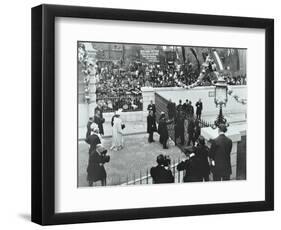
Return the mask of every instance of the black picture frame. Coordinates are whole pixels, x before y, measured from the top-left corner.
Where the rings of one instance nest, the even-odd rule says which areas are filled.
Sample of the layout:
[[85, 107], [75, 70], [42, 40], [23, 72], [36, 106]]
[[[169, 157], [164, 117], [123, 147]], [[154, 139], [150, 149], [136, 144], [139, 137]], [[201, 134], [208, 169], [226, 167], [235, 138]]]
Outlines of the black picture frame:
[[[199, 215], [246, 212], [274, 210], [274, 204], [274, 20], [270, 19], [193, 14], [116, 9], [54, 5], [42, 5], [32, 8], [32, 210], [32, 221], [42, 225], [65, 224], [91, 222], [124, 220], [150, 218], [156, 218]], [[250, 28], [258, 28], [265, 29], [265, 122], [266, 126], [265, 145], [265, 200], [261, 201], [183, 206], [130, 209], [64, 213], [55, 213], [55, 107], [55, 21], [55, 17], [63, 17], [117, 20], [162, 23], [185, 24]]]

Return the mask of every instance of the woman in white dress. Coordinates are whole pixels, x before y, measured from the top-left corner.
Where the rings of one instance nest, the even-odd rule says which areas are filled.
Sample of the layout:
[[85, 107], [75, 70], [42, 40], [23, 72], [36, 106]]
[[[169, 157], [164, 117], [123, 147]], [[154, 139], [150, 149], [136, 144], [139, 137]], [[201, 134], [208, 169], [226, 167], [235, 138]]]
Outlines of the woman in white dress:
[[122, 125], [122, 121], [120, 117], [121, 110], [118, 110], [113, 120], [112, 140], [112, 144], [111, 149], [119, 151], [120, 150], [123, 148], [123, 136]]

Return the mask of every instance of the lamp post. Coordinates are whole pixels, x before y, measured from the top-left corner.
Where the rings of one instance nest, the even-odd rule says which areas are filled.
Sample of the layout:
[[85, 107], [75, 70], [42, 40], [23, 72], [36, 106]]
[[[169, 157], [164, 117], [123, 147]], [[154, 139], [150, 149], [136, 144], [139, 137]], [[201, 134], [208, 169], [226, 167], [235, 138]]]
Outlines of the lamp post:
[[218, 128], [220, 124], [225, 124], [223, 125], [229, 126], [229, 125], [223, 115], [222, 110], [222, 106], [224, 105], [225, 107], [228, 99], [228, 93], [227, 95], [228, 87], [226, 82], [221, 75], [218, 79], [217, 83], [215, 85], [215, 96], [214, 101], [217, 108], [219, 105], [219, 114], [213, 124], [212, 127], [214, 130], [217, 126]]

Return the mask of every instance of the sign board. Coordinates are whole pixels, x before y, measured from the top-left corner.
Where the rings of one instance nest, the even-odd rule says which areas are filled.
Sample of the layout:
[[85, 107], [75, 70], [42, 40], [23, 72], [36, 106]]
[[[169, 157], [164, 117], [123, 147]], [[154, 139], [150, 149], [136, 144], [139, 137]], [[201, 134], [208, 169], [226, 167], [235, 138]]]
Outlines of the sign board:
[[155, 63], [155, 62], [159, 62], [159, 50], [154, 50], [154, 49], [152, 50], [140, 50], [140, 56], [148, 62]]

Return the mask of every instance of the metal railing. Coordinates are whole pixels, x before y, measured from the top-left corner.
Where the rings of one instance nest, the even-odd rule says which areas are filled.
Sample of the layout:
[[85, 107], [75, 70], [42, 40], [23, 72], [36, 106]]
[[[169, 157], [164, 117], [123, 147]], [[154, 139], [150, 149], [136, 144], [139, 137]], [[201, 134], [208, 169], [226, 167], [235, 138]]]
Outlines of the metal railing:
[[[138, 174], [134, 173], [131, 176], [127, 175], [126, 180], [123, 184], [122, 182], [121, 185], [135, 185], [148, 184], [152, 184], [153, 182], [152, 178], [149, 172], [151, 170], [147, 169], [144, 173], [143, 173], [142, 169]], [[176, 166], [182, 161], [179, 157], [177, 161], [173, 160], [171, 165], [170, 168], [174, 176], [174, 181], [175, 183], [179, 183], [182, 182], [184, 174], [184, 171], [177, 171]]]

